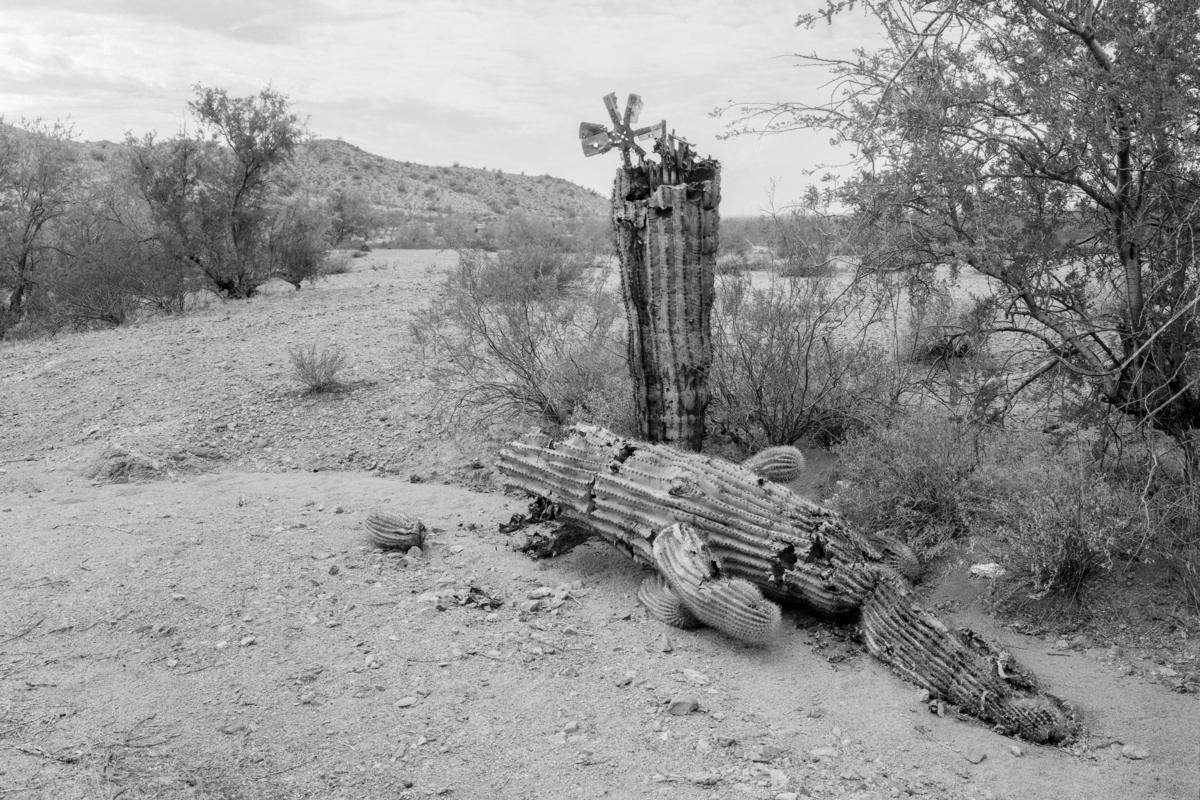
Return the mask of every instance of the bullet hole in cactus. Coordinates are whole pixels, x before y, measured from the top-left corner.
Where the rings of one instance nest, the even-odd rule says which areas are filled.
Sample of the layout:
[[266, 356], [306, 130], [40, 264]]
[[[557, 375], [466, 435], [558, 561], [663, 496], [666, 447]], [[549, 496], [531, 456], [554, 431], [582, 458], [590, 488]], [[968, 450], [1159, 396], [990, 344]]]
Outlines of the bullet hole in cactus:
[[806, 563], [825, 562], [829, 560], [827, 553], [822, 541], [819, 537], [814, 536], [812, 540], [808, 553], [805, 559]]
[[774, 582], [783, 585], [785, 573], [795, 567], [798, 561], [794, 545], [789, 544], [777, 553], [771, 564]]

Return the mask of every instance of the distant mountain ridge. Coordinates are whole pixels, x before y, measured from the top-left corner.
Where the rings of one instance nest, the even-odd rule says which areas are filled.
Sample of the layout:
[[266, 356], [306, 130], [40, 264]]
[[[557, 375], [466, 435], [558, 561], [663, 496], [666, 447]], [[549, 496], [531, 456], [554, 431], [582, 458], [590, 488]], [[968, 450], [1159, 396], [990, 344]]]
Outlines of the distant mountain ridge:
[[563, 179], [548, 175], [530, 176], [489, 169], [458, 166], [431, 166], [399, 161], [373, 154], [342, 140], [316, 139], [306, 143], [297, 154], [300, 165], [314, 185], [329, 193], [338, 188], [361, 192], [370, 203], [385, 212], [398, 212], [412, 218], [434, 218], [450, 214], [462, 214], [479, 219], [498, 218], [514, 212], [557, 220], [587, 219], [608, 216], [609, 200], [598, 193]]
[[[608, 216], [609, 200], [596, 192], [566, 180], [548, 175], [529, 176], [493, 169], [453, 166], [431, 166], [377, 156], [343, 140], [317, 138], [307, 141], [298, 148], [295, 163], [318, 193], [329, 195], [340, 189], [359, 193], [389, 219], [434, 220], [451, 215], [461, 215], [483, 222], [516, 213], [558, 221], [602, 219]], [[94, 174], [119, 168], [122, 144], [105, 141], [76, 141], [71, 142], [86, 168], [90, 166]], [[31, 135], [0, 120], [0, 126], [19, 137]]]

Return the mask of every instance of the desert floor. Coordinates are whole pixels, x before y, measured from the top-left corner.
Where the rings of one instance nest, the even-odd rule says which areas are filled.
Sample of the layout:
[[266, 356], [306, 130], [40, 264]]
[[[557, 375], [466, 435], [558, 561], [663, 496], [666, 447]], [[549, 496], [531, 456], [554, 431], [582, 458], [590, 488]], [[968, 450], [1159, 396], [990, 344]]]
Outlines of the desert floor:
[[[530, 561], [498, 527], [529, 501], [500, 491], [493, 467], [495, 450], [519, 426], [469, 424], [434, 413], [438, 397], [417, 360], [404, 321], [435, 291], [451, 253], [378, 251], [352, 261], [353, 270], [297, 292], [279, 283], [251, 302], [214, 302], [190, 315], [0, 347], [0, 798], [799, 798], [1200, 798], [1200, 702], [1187, 681], [1196, 681], [1196, 625], [1182, 620], [1147, 632], [1102, 626], [1067, 634], [1005, 623], [984, 613], [985, 584], [966, 578], [972, 552], [950, 559], [923, 594], [946, 620], [995, 637], [1081, 713], [1089, 734], [1070, 748], [1041, 747], [1000, 736], [977, 722], [932, 714], [917, 690], [866, 655], [853, 632], [789, 610], [785, 635], [766, 649], [745, 647], [714, 632], [672, 630], [648, 617], [634, 597], [644, 571], [599, 541], [552, 560]], [[339, 346], [349, 358], [347, 390], [333, 395], [306, 396], [292, 374], [289, 347]], [[408, 556], [374, 549], [362, 521], [373, 508], [414, 513], [432, 529], [424, 554]], [[671, 701], [692, 698], [700, 707], [680, 717], [669, 713]]]

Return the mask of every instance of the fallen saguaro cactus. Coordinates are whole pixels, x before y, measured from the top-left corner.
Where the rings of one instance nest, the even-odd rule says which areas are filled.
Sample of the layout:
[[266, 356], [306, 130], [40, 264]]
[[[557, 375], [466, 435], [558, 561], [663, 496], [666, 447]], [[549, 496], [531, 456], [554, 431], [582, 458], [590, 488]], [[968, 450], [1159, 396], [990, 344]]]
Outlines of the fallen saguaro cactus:
[[[559, 505], [563, 519], [593, 532], [641, 562], [662, 571], [662, 559], [690, 535], [697, 537], [705, 553], [691, 565], [677, 559], [676, 572], [705, 569], [704, 559], [712, 559], [721, 580], [747, 580], [769, 597], [800, 602], [824, 615], [846, 618], [857, 614], [868, 651], [909, 680], [1005, 733], [1037, 742], [1057, 742], [1069, 738], [1077, 728], [1068, 709], [1056, 697], [1040, 690], [1034, 679], [1005, 653], [965, 628], [954, 632], [917, 604], [906, 579], [891, 564], [896, 560], [875, 540], [852, 529], [837, 512], [819, 506], [744, 467], [715, 458], [624, 438], [596, 426], [576, 425], [562, 441], [530, 436], [502, 448], [499, 465], [507, 483]], [[686, 595], [680, 595], [671, 574], [663, 576], [691, 615], [711, 624]], [[662, 585], [647, 589], [652, 601], [665, 606], [672, 602]], [[660, 536], [677, 537], [677, 544], [658, 543]]]

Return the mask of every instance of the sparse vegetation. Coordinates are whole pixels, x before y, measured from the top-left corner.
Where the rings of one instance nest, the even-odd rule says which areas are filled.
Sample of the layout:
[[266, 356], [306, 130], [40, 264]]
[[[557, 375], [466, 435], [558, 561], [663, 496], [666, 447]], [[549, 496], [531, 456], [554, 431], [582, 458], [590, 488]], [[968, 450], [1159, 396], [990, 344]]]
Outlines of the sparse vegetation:
[[624, 360], [624, 328], [619, 299], [605, 286], [605, 274], [588, 274], [591, 258], [541, 244], [523, 246], [493, 255], [477, 250], [461, 251], [458, 267], [448, 276], [438, 300], [415, 315], [409, 330], [423, 350], [425, 366], [459, 412], [469, 404], [472, 414], [487, 417], [493, 414], [536, 414], [557, 425], [580, 417], [624, 429], [631, 414], [631, 397]]
[[289, 357], [295, 377], [302, 385], [307, 393], [314, 394], [332, 393], [345, 387], [339, 375], [348, 362], [344, 353], [336, 347], [329, 347], [318, 350], [315, 344], [306, 348], [296, 347], [289, 350]]
[[710, 376], [712, 396], [708, 414], [715, 430], [750, 451], [766, 446], [815, 441], [824, 444], [838, 441], [852, 431], [864, 429], [887, 417], [901, 392], [901, 370], [875, 334], [887, 321], [883, 312], [890, 290], [867, 279], [852, 278], [840, 285], [830, 280], [771, 277], [765, 285], [755, 285], [747, 276], [725, 276], [718, 284], [718, 298], [713, 312], [714, 358]]

